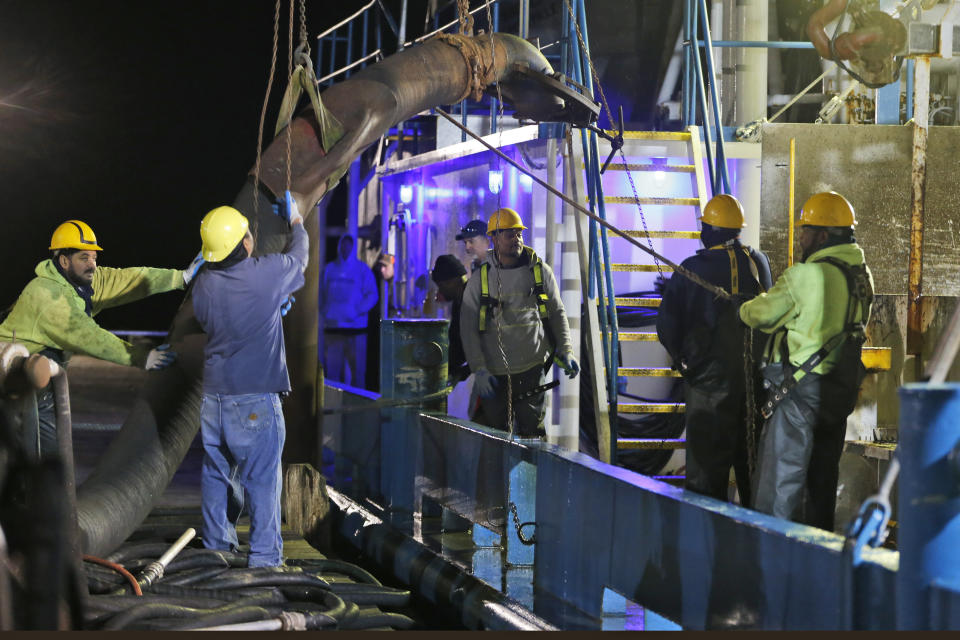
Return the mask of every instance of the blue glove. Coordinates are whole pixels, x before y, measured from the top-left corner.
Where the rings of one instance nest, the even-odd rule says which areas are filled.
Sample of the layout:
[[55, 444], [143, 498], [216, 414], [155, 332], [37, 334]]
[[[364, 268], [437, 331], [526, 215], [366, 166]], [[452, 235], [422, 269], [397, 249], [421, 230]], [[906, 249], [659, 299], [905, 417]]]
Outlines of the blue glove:
[[293, 295], [289, 295], [281, 304], [280, 308], [281, 316], [285, 316], [289, 311], [295, 301], [295, 297]]
[[154, 370], [166, 368], [176, 361], [177, 357], [176, 352], [172, 351], [169, 344], [162, 344], [149, 352], [144, 369], [147, 370]]
[[196, 275], [205, 262], [206, 262], [202, 256], [202, 252], [199, 252], [187, 268], [183, 270], [183, 274], [184, 286], [187, 286]]
[[484, 398], [490, 398], [494, 396], [496, 387], [498, 386], [496, 378], [485, 369], [479, 369], [475, 372], [475, 388], [479, 397]]
[[297, 204], [289, 190], [285, 192], [285, 206], [283, 210], [283, 215], [291, 226], [291, 227], [295, 224], [303, 222], [303, 217], [299, 212]]
[[571, 353], [567, 353], [561, 357], [562, 368], [569, 378], [574, 378], [580, 372], [580, 365]]

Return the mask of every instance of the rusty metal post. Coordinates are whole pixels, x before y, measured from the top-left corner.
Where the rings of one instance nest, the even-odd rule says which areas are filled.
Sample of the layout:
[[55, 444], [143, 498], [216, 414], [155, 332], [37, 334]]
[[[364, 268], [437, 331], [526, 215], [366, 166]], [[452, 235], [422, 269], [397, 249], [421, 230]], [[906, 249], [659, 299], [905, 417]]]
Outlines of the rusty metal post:
[[923, 343], [922, 336], [922, 278], [923, 238], [926, 172], [926, 160], [928, 133], [930, 58], [921, 56], [915, 60], [914, 103], [914, 116], [912, 158], [910, 243], [908, 269], [908, 308], [907, 353], [916, 356], [917, 374], [922, 370], [921, 355]]

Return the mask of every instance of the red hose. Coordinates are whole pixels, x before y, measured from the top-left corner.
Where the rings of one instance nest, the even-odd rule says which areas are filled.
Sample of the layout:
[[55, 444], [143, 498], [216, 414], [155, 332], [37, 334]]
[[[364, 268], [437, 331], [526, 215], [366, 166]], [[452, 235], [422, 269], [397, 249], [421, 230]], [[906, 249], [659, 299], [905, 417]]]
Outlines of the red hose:
[[85, 554], [82, 556], [83, 560], [107, 567], [119, 573], [129, 581], [133, 588], [134, 593], [138, 596], [142, 596], [142, 590], [135, 577], [130, 572], [120, 565], [95, 556]]

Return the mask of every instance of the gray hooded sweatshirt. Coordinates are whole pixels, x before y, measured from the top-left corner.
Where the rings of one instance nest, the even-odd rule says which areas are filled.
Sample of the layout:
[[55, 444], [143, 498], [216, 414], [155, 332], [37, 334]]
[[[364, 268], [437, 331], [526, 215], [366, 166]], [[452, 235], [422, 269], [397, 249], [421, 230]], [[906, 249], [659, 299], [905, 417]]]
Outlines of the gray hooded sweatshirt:
[[[538, 313], [532, 261], [511, 269], [498, 269], [492, 248], [483, 261], [489, 264], [489, 295], [503, 304], [487, 312], [486, 331], [481, 334], [478, 326], [481, 291], [481, 268], [474, 271], [465, 289], [461, 314], [461, 336], [466, 357], [472, 372], [484, 368], [494, 375], [517, 374], [545, 364], [551, 352], [551, 346]], [[553, 271], [548, 264], [542, 262], [543, 284], [547, 298], [548, 319], [557, 343], [557, 357], [573, 352], [567, 318]], [[528, 247], [524, 247], [524, 253], [532, 259], [536, 256]], [[498, 323], [502, 340], [503, 355], [499, 347]]]

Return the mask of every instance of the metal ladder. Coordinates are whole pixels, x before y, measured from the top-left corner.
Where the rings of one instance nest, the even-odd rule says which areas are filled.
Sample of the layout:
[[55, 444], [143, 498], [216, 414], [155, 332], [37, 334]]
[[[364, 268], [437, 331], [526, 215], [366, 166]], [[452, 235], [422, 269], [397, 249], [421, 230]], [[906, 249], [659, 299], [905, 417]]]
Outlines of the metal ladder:
[[[685, 143], [687, 151], [685, 164], [635, 164], [611, 163], [607, 170], [613, 172], [629, 171], [643, 175], [659, 171], [667, 173], [689, 173], [691, 178], [691, 194], [666, 197], [642, 195], [646, 181], [642, 177], [634, 180], [640, 193], [639, 202], [645, 206], [688, 206], [700, 212], [707, 201], [699, 128], [691, 125], [685, 132], [624, 132], [624, 155], [639, 157], [653, 155], [648, 151], [651, 145], [662, 147], [664, 143]], [[630, 235], [637, 238], [673, 239], [691, 241], [699, 240], [700, 234], [698, 230], [678, 230], [664, 229], [658, 222], [658, 212], [647, 210], [646, 216], [649, 227], [646, 234], [642, 229], [629, 231]], [[616, 450], [634, 450], [681, 449], [686, 447], [684, 438], [666, 439], [616, 438]], [[617, 406], [618, 412], [636, 414], [665, 413], [680, 413], [684, 411], [684, 403], [630, 403], [620, 402]], [[679, 377], [679, 373], [667, 367], [641, 366], [622, 366], [617, 369], [618, 376], [637, 377]], [[635, 298], [614, 296], [616, 307], [658, 307], [662, 299], [649, 297]], [[657, 272], [659, 268], [651, 261], [644, 264], [612, 263], [604, 266], [613, 272]], [[617, 334], [620, 342], [657, 342], [656, 331], [621, 331]], [[603, 195], [604, 203], [635, 208], [638, 200], [631, 195]], [[693, 215], [695, 226], [699, 226], [699, 213]], [[673, 150], [666, 158], [682, 157]], [[673, 269], [661, 264], [660, 270], [666, 272]]]

